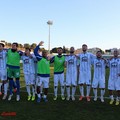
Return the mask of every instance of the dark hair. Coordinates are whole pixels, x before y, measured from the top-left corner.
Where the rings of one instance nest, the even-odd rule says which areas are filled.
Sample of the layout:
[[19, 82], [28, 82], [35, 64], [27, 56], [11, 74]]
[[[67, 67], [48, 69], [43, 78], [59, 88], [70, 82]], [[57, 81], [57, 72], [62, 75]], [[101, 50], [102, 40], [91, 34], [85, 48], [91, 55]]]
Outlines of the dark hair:
[[1, 44], [4, 48], [5, 45], [2, 43], [0, 43], [0, 46]]
[[63, 48], [62, 47], [58, 47], [57, 50], [59, 49], [63, 50]]
[[29, 50], [31, 53], [31, 49], [28, 47], [26, 47], [25, 50]]
[[85, 46], [88, 47], [86, 46], [88, 45], [84, 44], [81, 46]]
[[101, 53], [103, 52], [100, 50], [99, 49], [96, 53], [96, 54], [100, 52]]
[[43, 50], [42, 53], [47, 53], [47, 50]]
[[18, 47], [18, 43], [16, 42], [12, 43], [16, 45], [16, 47]]

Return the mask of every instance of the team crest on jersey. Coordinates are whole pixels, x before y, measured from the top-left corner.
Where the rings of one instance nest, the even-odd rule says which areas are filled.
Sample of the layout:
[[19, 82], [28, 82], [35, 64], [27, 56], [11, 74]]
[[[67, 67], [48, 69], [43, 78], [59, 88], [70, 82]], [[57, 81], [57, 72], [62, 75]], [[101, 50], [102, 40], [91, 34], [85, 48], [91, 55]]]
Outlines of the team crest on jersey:
[[69, 65], [70, 64], [74, 64], [74, 60], [73, 59], [69, 59], [71, 60], [68, 60]]
[[103, 65], [99, 62], [98, 61], [95, 65], [97, 66], [95, 67], [101, 67]]
[[29, 62], [29, 59], [25, 59], [24, 62], [26, 64], [30, 63]]
[[64, 62], [62, 61], [64, 60], [59, 60], [60, 63]]
[[112, 64], [111, 62], [111, 67], [114, 68], [116, 68], [118, 64], [116, 63], [118, 62], [113, 62]]
[[49, 64], [48, 60], [47, 62], [46, 60], [46, 64]]
[[82, 56], [82, 62], [88, 62], [88, 57], [84, 56], [83, 58]]

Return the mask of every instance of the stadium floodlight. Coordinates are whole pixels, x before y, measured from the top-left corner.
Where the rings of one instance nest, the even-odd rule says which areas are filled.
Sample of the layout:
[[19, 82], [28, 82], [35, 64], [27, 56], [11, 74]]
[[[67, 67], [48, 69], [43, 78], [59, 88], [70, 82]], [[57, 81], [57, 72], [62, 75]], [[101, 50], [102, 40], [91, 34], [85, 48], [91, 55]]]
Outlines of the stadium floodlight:
[[49, 31], [48, 44], [48, 51], [50, 54], [50, 27], [53, 23], [54, 22], [50, 20], [46, 23], [49, 25]]

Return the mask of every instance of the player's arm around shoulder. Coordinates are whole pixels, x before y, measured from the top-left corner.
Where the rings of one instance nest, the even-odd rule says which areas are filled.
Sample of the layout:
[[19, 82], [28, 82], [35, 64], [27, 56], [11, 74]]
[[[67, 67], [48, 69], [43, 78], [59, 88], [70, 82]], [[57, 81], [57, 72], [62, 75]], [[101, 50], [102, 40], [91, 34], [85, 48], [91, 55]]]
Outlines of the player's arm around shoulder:
[[16, 51], [18, 52], [20, 56], [22, 56], [24, 52], [20, 50]]
[[78, 59], [80, 59], [80, 54], [75, 54], [75, 57]]
[[50, 63], [53, 63], [55, 58], [55, 56], [54, 56], [50, 58]]
[[64, 66], [66, 67], [67, 66], [68, 58], [69, 55], [66, 55], [65, 58]]
[[113, 59], [106, 59], [106, 68], [109, 68], [110, 66], [110, 61]]

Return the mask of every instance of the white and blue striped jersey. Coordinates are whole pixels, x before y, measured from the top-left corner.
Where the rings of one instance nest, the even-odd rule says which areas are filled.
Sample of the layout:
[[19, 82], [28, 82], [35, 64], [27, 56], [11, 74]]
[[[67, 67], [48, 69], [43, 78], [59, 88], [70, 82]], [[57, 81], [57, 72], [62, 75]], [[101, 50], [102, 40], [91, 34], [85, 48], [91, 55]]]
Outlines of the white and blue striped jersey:
[[87, 52], [86, 53], [82, 53], [77, 56], [81, 59], [80, 60], [79, 75], [79, 79], [78, 84], [91, 84], [91, 70], [92, 62], [95, 57], [96, 56], [91, 53]]
[[86, 52], [87, 53], [82, 53], [77, 56], [80, 58], [80, 72], [84, 72], [91, 71], [91, 66], [92, 62], [95, 57], [92, 53]]
[[0, 70], [6, 69], [6, 65], [7, 57], [6, 58], [7, 52], [5, 50], [1, 50], [3, 51], [0, 51]]
[[65, 59], [66, 63], [66, 67], [67, 71], [66, 72], [74, 74], [74, 72], [77, 72], [77, 66], [79, 65], [79, 61], [77, 57], [74, 55], [69, 55], [68, 57], [67, 55]]
[[94, 72], [93, 80], [105, 80], [105, 70], [106, 64], [105, 60], [97, 58], [96, 58], [93, 60]]
[[29, 73], [35, 74], [35, 63], [36, 59], [34, 55], [31, 56], [33, 57], [30, 57], [25, 55], [21, 57], [21, 58], [23, 62], [23, 70], [24, 74], [31, 74]]
[[114, 80], [118, 78], [118, 73], [119, 67], [118, 63], [120, 62], [120, 58], [113, 58], [110, 60], [108, 60], [108, 67], [110, 68], [109, 79], [110, 79]]

